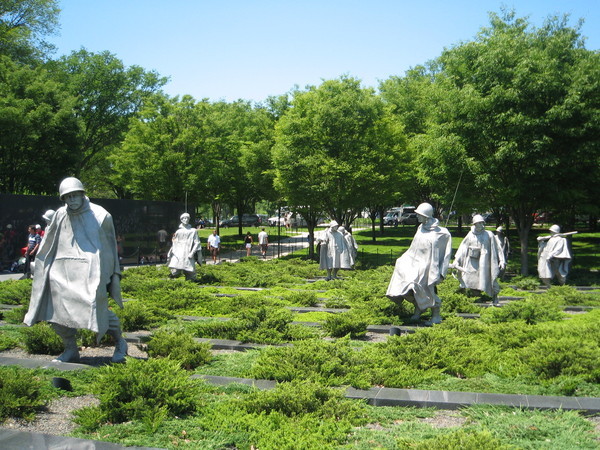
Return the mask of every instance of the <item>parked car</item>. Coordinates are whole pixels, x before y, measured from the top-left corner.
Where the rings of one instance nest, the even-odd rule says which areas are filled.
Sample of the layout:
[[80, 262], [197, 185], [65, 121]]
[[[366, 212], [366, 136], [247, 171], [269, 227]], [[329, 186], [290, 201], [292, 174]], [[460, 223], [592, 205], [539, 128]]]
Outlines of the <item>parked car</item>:
[[418, 218], [416, 213], [403, 213], [398, 222], [402, 225], [414, 225], [418, 224]]
[[268, 222], [269, 226], [277, 226], [278, 224], [278, 222], [281, 226], [285, 226], [285, 218], [283, 217], [274, 216], [269, 218], [268, 217]]
[[[242, 214], [242, 226], [260, 226], [260, 219], [258, 215], [254, 214]], [[238, 217], [239, 216], [235, 215], [228, 219], [221, 221], [220, 226], [225, 228], [238, 226]]]
[[397, 212], [389, 212], [384, 216], [383, 220], [383, 224], [386, 225], [390, 225], [397, 226], [398, 224], [398, 219], [399, 213]]

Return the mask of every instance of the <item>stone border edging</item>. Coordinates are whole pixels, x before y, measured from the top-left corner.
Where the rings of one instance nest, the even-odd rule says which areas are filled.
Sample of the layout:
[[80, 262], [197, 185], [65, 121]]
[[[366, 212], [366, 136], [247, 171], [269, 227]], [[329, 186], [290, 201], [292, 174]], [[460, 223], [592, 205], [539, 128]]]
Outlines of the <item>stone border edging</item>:
[[[365, 390], [348, 387], [345, 392], [346, 397], [352, 399], [365, 399], [371, 406], [398, 406], [435, 407], [439, 409], [454, 409], [479, 404], [486, 404], [499, 405], [529, 409], [549, 409], [578, 410], [583, 411], [587, 414], [600, 414], [600, 398], [594, 397], [576, 397], [486, 393], [408, 389], [375, 387]], [[54, 368], [60, 370], [80, 370], [92, 368], [86, 365], [19, 358], [0, 357], [0, 365], [17, 365], [28, 368]], [[263, 390], [272, 389], [278, 384], [274, 380], [251, 379], [193, 374], [191, 378], [201, 378], [213, 385], [221, 386], [236, 383], [253, 386]]]
[[162, 450], [157, 448], [143, 447], [124, 447], [120, 445], [108, 442], [55, 435], [13, 430], [0, 427], [0, 447], [4, 450], [43, 449], [83, 449], [106, 450], [128, 449], [135, 450]]

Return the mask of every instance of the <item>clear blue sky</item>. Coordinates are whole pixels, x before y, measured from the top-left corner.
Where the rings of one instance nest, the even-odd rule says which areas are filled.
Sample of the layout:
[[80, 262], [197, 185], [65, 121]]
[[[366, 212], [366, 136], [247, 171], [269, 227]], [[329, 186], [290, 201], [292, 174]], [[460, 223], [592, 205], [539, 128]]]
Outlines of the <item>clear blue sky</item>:
[[57, 57], [83, 47], [92, 52], [110, 51], [127, 65], [138, 65], [171, 78], [164, 91], [171, 96], [189, 94], [198, 99], [233, 101], [239, 99], [261, 101], [272, 95], [284, 94], [296, 85], [301, 88], [346, 74], [361, 79], [365, 86], [377, 87], [379, 82], [393, 75], [402, 75], [410, 68], [439, 56], [443, 49], [473, 38], [480, 28], [489, 24], [488, 11], [499, 12], [502, 5], [515, 9], [518, 17], [529, 16], [533, 24], [540, 26], [548, 15], [568, 13], [574, 26], [579, 18], [586, 20], [581, 30], [589, 50], [600, 49], [600, 0], [594, 0], [420, 0], [169, 0], [60, 0], [60, 35], [50, 39], [58, 48]]

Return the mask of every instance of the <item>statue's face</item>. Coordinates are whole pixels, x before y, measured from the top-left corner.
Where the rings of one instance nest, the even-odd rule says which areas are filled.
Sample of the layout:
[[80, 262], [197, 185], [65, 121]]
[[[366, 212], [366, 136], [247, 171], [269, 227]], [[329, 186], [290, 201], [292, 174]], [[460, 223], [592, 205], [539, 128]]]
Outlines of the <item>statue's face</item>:
[[332, 226], [331, 229], [332, 231], [336, 231], [338, 230], [338, 226]]
[[418, 222], [421, 223], [425, 223], [427, 221], [428, 217], [417, 213]]
[[484, 230], [485, 228], [485, 223], [483, 222], [478, 222], [474, 224], [475, 231], [480, 232]]
[[190, 219], [191, 218], [187, 215], [183, 215], [181, 218], [181, 223], [184, 223], [182, 224], [187, 225], [189, 223]]
[[83, 204], [84, 196], [83, 192], [79, 191], [75, 191], [65, 195], [63, 198], [67, 206], [70, 210], [75, 211], [81, 208]]

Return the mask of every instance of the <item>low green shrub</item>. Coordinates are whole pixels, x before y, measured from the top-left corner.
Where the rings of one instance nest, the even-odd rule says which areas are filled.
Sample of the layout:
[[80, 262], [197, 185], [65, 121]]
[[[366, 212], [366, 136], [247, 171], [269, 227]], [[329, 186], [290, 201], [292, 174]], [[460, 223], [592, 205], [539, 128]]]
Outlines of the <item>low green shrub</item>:
[[7, 280], [0, 283], [0, 303], [15, 305], [28, 305], [31, 294], [32, 279], [25, 279], [23, 280]]
[[290, 291], [284, 298], [293, 305], [310, 307], [315, 306], [318, 302], [317, 296], [315, 292], [299, 291]]
[[212, 345], [205, 343], [199, 343], [195, 342], [193, 336], [188, 332], [181, 328], [176, 328], [172, 329], [161, 329], [154, 333], [148, 343], [148, 355], [153, 358], [167, 357], [180, 363], [181, 367], [187, 370], [191, 370], [197, 367], [208, 363], [212, 358], [210, 350]]
[[161, 421], [169, 417], [183, 417], [194, 413], [199, 407], [199, 397], [204, 383], [190, 378], [188, 373], [180, 367], [180, 362], [166, 358], [160, 359], [139, 360], [128, 358], [127, 363], [103, 367], [98, 370], [97, 378], [92, 385], [92, 390], [98, 397], [100, 404], [95, 407], [87, 407], [75, 412], [75, 422], [88, 431], [96, 429], [105, 422], [120, 423], [133, 420], [142, 422], [155, 429], [159, 426]]
[[61, 339], [47, 322], [41, 322], [30, 327], [23, 329], [23, 343], [28, 353], [35, 354], [47, 354], [52, 355], [61, 353], [65, 348]]
[[37, 410], [47, 404], [50, 397], [49, 391], [44, 389], [45, 381], [35, 374], [33, 370], [26, 369], [15, 367], [0, 367], [0, 423], [10, 417], [27, 419], [32, 421]]
[[482, 320], [488, 323], [498, 323], [518, 320], [522, 320], [531, 325], [536, 324], [541, 322], [561, 320], [564, 316], [555, 300], [547, 298], [544, 294], [531, 298], [526, 298], [522, 300], [513, 301], [501, 308], [489, 308], [482, 313]]
[[545, 294], [548, 298], [555, 299], [558, 304], [562, 306], [575, 305], [600, 306], [600, 294], [594, 293], [588, 293], [580, 291], [571, 286], [552, 286]]
[[24, 305], [4, 312], [4, 319], [7, 323], [16, 324], [22, 324], [26, 314], [28, 310], [28, 306]]
[[0, 351], [2, 351], [14, 348], [18, 346], [20, 341], [19, 340], [16, 336], [6, 333], [0, 330]]
[[194, 336], [204, 338], [216, 338], [232, 340], [236, 340], [238, 333], [244, 329], [244, 324], [240, 319], [223, 320], [213, 319], [215, 320], [197, 321], [191, 327]]
[[443, 313], [479, 313], [481, 308], [474, 304], [474, 299], [469, 297], [463, 293], [449, 293], [451, 292], [445, 294], [442, 298], [443, 305], [442, 310]]
[[600, 359], [600, 349], [597, 342], [593, 343], [576, 337], [556, 337], [552, 336], [539, 339], [527, 347], [522, 349], [519, 354], [523, 360], [536, 375], [543, 379], [551, 379], [562, 375], [573, 376], [582, 376], [585, 381], [596, 383], [600, 382], [600, 367], [598, 363]]
[[[87, 329], [78, 329], [77, 332], [77, 338], [80, 346], [85, 347], [94, 347], [98, 345], [97, 338], [98, 334], [97, 333]], [[101, 339], [100, 344], [110, 345], [114, 345], [113, 339], [106, 333]]]
[[470, 450], [508, 450], [514, 447], [506, 445], [488, 431], [480, 431], [459, 429], [447, 433], [441, 434], [433, 438], [424, 440], [419, 442], [413, 442], [404, 438], [399, 439], [398, 444], [398, 448], [408, 448], [420, 450], [428, 450], [432, 449], [441, 450], [457, 450], [461, 449]]
[[517, 276], [510, 280], [511, 284], [516, 286], [518, 289], [527, 290], [537, 290], [540, 285], [540, 281], [538, 278], [534, 277], [521, 276]]
[[123, 309], [119, 308], [114, 309], [116, 314], [120, 320], [122, 330], [127, 331], [148, 330], [158, 326], [166, 322], [167, 319], [172, 318], [172, 315], [165, 310], [161, 309], [145, 304], [140, 301], [133, 300], [125, 303]]
[[268, 414], [275, 411], [289, 417], [300, 416], [306, 414], [315, 414], [319, 417], [341, 419], [350, 416], [353, 420], [365, 414], [365, 409], [363, 404], [345, 399], [342, 391], [338, 389], [333, 389], [318, 383], [301, 380], [294, 381], [277, 384], [275, 389], [267, 391], [254, 391], [244, 398], [241, 403], [246, 411], [253, 414]]
[[333, 314], [328, 317], [323, 324], [323, 328], [331, 337], [342, 337], [348, 335], [352, 338], [356, 338], [364, 336], [366, 334], [369, 321], [363, 316], [352, 311], [348, 312]]
[[320, 340], [309, 340], [296, 342], [293, 347], [270, 347], [261, 351], [249, 370], [248, 376], [259, 379], [271, 379], [279, 381], [306, 380], [330, 386], [351, 385], [358, 388], [366, 388], [372, 386], [370, 368], [366, 366], [360, 351], [352, 348], [349, 339], [343, 338], [333, 343]]

